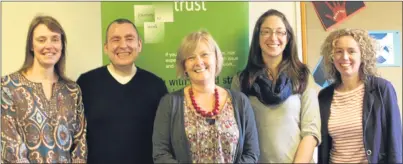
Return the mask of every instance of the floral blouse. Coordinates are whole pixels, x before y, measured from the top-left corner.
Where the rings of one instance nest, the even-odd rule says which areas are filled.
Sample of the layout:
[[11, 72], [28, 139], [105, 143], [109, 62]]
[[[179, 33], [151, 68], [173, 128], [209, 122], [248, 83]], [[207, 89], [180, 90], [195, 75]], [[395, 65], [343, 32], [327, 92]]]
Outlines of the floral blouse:
[[234, 116], [234, 111], [231, 100], [229, 97], [218, 115], [216, 116], [215, 120], [209, 120], [197, 113], [192, 106], [184, 101], [185, 109], [184, 115], [185, 127], [187, 138], [190, 144], [190, 148], [192, 156], [193, 163], [232, 163], [235, 161], [235, 157], [238, 141], [239, 136], [239, 132], [235, 117]]
[[1, 156], [2, 162], [9, 163], [85, 163], [87, 156], [87, 149], [85, 136], [86, 132], [86, 123], [84, 115], [81, 93], [80, 89], [76, 83], [60, 80], [53, 85], [51, 98], [47, 100], [41, 83], [37, 83], [30, 81], [23, 76], [19, 71], [1, 78], [2, 85], [1, 92]]

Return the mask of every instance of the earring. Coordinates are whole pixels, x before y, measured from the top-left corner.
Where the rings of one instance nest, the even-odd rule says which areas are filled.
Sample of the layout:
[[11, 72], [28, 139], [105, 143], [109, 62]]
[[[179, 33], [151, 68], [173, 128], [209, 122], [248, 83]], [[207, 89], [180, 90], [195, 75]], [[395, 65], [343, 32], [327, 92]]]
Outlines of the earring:
[[189, 77], [188, 73], [186, 72], [184, 72], [185, 76], [188, 77]]

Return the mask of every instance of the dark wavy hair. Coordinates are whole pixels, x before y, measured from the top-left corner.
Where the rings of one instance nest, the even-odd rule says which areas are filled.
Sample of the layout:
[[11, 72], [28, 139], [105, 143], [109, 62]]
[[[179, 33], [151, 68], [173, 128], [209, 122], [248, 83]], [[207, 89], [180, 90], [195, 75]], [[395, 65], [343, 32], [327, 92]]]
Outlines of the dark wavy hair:
[[279, 73], [285, 72], [291, 79], [293, 87], [293, 93], [303, 93], [307, 87], [308, 76], [310, 72], [307, 66], [299, 60], [298, 55], [295, 37], [293, 30], [290, 24], [284, 14], [279, 11], [271, 9], [261, 15], [257, 21], [254, 28], [253, 33], [252, 40], [249, 53], [248, 61], [245, 69], [240, 72], [240, 81], [241, 91], [246, 94], [249, 95], [252, 86], [256, 79], [256, 77], [264, 71], [266, 67], [262, 55], [262, 50], [259, 43], [260, 31], [261, 26], [264, 22], [267, 17], [272, 16], [276, 16], [280, 18], [283, 22], [286, 28], [287, 34], [287, 43], [285, 48], [282, 54], [283, 58], [279, 66]]

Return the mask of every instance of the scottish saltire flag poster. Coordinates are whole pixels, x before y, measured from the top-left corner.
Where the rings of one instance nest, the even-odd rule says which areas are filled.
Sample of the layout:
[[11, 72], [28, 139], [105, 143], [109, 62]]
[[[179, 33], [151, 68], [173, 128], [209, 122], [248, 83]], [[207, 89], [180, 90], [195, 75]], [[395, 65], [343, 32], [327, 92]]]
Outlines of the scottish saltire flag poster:
[[377, 53], [377, 66], [381, 67], [384, 66], [401, 66], [401, 47], [399, 31], [370, 31], [369, 33], [371, 37], [372, 37], [376, 40], [378, 44]]

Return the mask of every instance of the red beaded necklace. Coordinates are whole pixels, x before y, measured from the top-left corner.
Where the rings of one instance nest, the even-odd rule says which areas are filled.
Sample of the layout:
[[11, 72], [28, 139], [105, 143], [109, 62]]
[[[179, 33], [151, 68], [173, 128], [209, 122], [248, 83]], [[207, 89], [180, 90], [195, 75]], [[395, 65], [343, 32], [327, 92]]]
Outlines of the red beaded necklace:
[[219, 112], [219, 94], [216, 87], [214, 90], [215, 102], [215, 104], [214, 108], [212, 112], [207, 112], [201, 109], [197, 104], [194, 98], [194, 94], [191, 87], [190, 89], [189, 87], [189, 93], [192, 103], [192, 104], [196, 111], [198, 113], [204, 117], [211, 117], [217, 115]]

